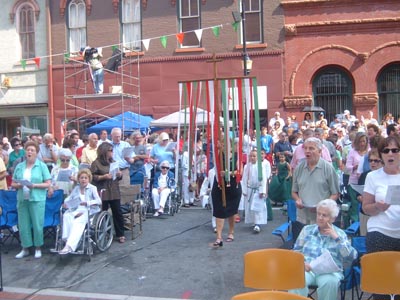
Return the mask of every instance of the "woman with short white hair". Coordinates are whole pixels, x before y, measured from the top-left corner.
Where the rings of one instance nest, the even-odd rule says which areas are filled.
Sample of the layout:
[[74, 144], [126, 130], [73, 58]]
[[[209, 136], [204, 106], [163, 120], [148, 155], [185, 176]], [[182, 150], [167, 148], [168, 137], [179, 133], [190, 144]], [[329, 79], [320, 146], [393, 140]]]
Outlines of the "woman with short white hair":
[[58, 152], [58, 159], [61, 165], [56, 165], [51, 172], [52, 183], [48, 190], [49, 197], [53, 196], [54, 190], [61, 189], [64, 191], [64, 197], [67, 197], [71, 192], [77, 180], [76, 176], [78, 172], [78, 168], [72, 164], [72, 158], [73, 154], [71, 150], [67, 148], [61, 148]]
[[152, 149], [150, 153], [150, 156], [152, 160], [157, 166], [156, 171], [160, 170], [160, 163], [164, 161], [168, 161], [170, 169], [174, 171], [175, 161], [175, 155], [176, 147], [170, 149], [168, 146], [170, 139], [168, 133], [164, 132], [163, 132], [159, 135], [158, 139], [158, 143], [155, 144]]
[[[339, 213], [339, 208], [335, 200], [330, 199], [326, 199], [319, 202], [316, 207], [317, 212], [316, 217], [316, 224], [306, 225], [300, 233], [295, 243], [294, 250], [303, 254], [305, 261], [305, 287], [300, 289], [290, 290], [290, 292], [304, 296], [308, 296], [308, 286], [313, 285], [318, 285], [317, 289], [318, 299], [331, 300], [336, 300], [340, 282], [343, 278], [343, 261], [352, 261], [357, 257], [357, 253], [350, 243], [345, 232], [333, 224]], [[318, 261], [318, 259], [325, 256], [329, 259], [324, 258], [324, 262], [331, 261], [331, 263], [327, 263], [323, 266]]]

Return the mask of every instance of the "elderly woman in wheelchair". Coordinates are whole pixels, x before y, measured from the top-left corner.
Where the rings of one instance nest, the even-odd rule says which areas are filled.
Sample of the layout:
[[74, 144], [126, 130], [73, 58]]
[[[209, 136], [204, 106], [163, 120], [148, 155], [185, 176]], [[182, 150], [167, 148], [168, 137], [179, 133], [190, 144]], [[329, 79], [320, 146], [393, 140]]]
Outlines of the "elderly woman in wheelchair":
[[152, 195], [154, 206], [155, 211], [154, 217], [157, 217], [163, 214], [164, 212], [165, 205], [171, 192], [171, 183], [174, 178], [174, 173], [169, 170], [170, 166], [169, 162], [165, 160], [160, 164], [161, 172], [158, 172], [155, 174], [153, 187], [152, 191]]
[[66, 242], [65, 247], [58, 253], [62, 255], [76, 251], [77, 248], [89, 219], [89, 215], [92, 215], [100, 211], [101, 200], [98, 194], [96, 187], [90, 183], [92, 179], [92, 175], [89, 169], [83, 169], [78, 172], [78, 185], [74, 187], [69, 197], [65, 198], [64, 207], [67, 209], [63, 216], [62, 240]]

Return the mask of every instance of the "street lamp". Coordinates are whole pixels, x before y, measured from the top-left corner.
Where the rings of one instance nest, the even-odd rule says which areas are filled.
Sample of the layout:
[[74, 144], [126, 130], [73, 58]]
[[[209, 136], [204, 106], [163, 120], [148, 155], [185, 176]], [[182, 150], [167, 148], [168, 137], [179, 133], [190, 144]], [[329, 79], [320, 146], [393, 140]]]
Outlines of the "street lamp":
[[252, 68], [252, 61], [248, 55], [247, 53], [246, 40], [246, 32], [245, 11], [245, 0], [241, 0], [241, 12], [232, 12], [233, 17], [235, 22], [238, 23], [238, 22], [242, 22], [242, 34], [243, 52], [243, 56], [242, 67], [244, 72], [244, 76], [245, 76], [249, 75]]

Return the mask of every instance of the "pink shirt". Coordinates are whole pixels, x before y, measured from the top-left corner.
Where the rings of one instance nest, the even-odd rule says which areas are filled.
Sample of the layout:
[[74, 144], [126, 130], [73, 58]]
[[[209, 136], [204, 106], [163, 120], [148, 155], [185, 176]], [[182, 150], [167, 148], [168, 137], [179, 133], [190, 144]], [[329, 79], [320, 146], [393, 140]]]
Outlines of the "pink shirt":
[[351, 149], [347, 157], [346, 164], [346, 169], [349, 171], [350, 175], [349, 179], [349, 183], [354, 184], [358, 184], [358, 180], [360, 175], [361, 174], [357, 173], [357, 168], [353, 169], [354, 166], [358, 166], [360, 161], [363, 156], [364, 155], [360, 155], [355, 149]]
[[[297, 147], [293, 154], [292, 159], [290, 165], [292, 168], [293, 171], [297, 165], [299, 165], [302, 160], [305, 159], [304, 144], [301, 144], [301, 145]], [[325, 145], [322, 145], [322, 147], [321, 158], [329, 162], [333, 162], [332, 161], [329, 151]]]

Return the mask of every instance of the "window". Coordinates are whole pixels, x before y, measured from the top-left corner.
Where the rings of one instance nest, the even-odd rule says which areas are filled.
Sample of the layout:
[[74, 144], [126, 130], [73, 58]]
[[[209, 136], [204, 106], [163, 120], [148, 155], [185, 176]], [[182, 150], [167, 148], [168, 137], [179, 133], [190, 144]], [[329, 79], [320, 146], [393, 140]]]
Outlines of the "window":
[[133, 50], [141, 50], [141, 11], [140, 0], [123, 0], [122, 3], [121, 21], [122, 31], [122, 41], [124, 47]]
[[346, 73], [337, 67], [326, 67], [318, 73], [313, 81], [313, 93], [314, 105], [322, 107], [325, 111], [326, 117], [329, 122], [333, 120], [335, 115], [344, 111], [345, 110], [350, 110], [351, 112], [352, 107], [353, 87], [350, 79]]
[[20, 39], [21, 47], [21, 51], [22, 59], [27, 59], [36, 57], [35, 56], [35, 19], [34, 8], [28, 3], [23, 3], [19, 8], [17, 15], [17, 26]]
[[68, 7], [68, 24], [69, 46], [69, 53], [77, 53], [81, 48], [86, 46], [86, 6], [84, 0], [72, 0]]
[[[259, 0], [244, 0], [245, 12], [245, 16], [246, 40], [246, 44], [251, 43], [263, 43], [263, 31], [262, 10], [263, 12], [262, 5], [263, 1]], [[243, 37], [241, 37], [241, 42], [243, 45]], [[242, 3], [240, 1], [240, 6]], [[240, 9], [242, 10], [242, 6]]]
[[[398, 63], [384, 68], [382, 72], [379, 74], [378, 81], [379, 108], [379, 114], [380, 120], [386, 114], [400, 111], [400, 64]], [[398, 117], [397, 112], [395, 117]]]
[[199, 0], [180, 0], [178, 10], [179, 8], [178, 16], [179, 28], [180, 32], [185, 32], [185, 34], [183, 42], [182, 47], [200, 47], [199, 39], [198, 40], [194, 31], [201, 28], [200, 13], [200, 7]]

